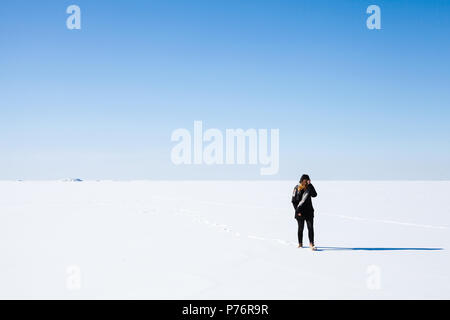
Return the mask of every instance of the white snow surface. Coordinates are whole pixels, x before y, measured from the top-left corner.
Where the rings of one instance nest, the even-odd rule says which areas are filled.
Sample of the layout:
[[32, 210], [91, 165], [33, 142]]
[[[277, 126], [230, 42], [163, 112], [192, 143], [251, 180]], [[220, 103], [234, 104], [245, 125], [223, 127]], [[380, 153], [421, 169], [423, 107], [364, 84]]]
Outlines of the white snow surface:
[[[53, 299], [450, 299], [450, 181], [313, 181], [319, 196], [314, 199], [316, 244], [318, 251], [297, 248], [297, 225], [290, 199], [296, 181], [86, 181], [75, 183], [58, 181], [18, 182], [2, 181], [0, 187], [0, 298]], [[304, 244], [308, 243], [305, 225]]]

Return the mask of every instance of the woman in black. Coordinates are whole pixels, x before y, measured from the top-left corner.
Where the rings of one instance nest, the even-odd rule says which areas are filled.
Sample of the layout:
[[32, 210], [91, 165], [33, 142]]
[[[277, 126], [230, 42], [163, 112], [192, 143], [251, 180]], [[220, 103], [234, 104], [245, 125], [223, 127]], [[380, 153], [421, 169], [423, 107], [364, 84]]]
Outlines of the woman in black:
[[298, 223], [298, 234], [299, 248], [301, 248], [302, 244], [304, 224], [306, 220], [308, 231], [308, 235], [310, 243], [310, 247], [313, 251], [317, 249], [314, 245], [314, 227], [313, 229], [314, 210], [311, 198], [317, 196], [317, 192], [312, 184], [308, 175], [304, 174], [301, 178], [299, 184], [295, 186], [292, 197], [292, 203], [294, 207], [295, 211], [295, 217]]

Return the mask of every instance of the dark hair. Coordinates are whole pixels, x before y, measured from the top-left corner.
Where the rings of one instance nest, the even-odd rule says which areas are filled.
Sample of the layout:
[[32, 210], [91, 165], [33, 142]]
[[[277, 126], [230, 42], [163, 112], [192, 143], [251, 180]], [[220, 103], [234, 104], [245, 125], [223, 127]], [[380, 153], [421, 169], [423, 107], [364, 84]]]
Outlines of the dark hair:
[[304, 180], [310, 180], [310, 179], [309, 175], [305, 174], [303, 174], [300, 179], [300, 183], [301, 182]]

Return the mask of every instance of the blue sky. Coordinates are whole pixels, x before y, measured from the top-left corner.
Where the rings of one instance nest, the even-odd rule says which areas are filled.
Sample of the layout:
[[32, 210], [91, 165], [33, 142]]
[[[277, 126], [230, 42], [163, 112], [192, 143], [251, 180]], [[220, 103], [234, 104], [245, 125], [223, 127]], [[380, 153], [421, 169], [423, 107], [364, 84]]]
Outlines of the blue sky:
[[[305, 171], [315, 179], [414, 179], [450, 180], [450, 1], [441, 0], [415, 1], [302, 1], [298, 0], [156, 1], [49, 1], [5, 0], [0, 6], [0, 179], [56, 179], [74, 177], [89, 179], [296, 179]], [[259, 166], [174, 166], [170, 159], [172, 131], [178, 128], [193, 130], [193, 120], [202, 120], [206, 128], [278, 128], [280, 132], [280, 173], [270, 177], [260, 177]], [[66, 29], [66, 7], [75, 3], [81, 8], [82, 30]], [[366, 9], [371, 3], [381, 7], [381, 30], [368, 30]]]

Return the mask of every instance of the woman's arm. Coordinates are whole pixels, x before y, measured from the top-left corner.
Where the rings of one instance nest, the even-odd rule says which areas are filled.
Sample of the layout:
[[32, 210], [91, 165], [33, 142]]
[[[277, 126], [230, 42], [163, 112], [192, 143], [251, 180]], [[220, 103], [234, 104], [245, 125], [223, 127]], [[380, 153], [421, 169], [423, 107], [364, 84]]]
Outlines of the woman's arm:
[[307, 188], [309, 194], [310, 194], [311, 197], [316, 197], [317, 195], [317, 193], [313, 185], [311, 184], [309, 184], [308, 186], [308, 190]]
[[300, 208], [304, 203], [309, 195], [309, 192], [311, 191], [307, 190], [303, 193], [303, 194], [302, 198], [297, 207], [298, 208]]
[[294, 207], [294, 209], [296, 209], [298, 205], [298, 199], [297, 194], [298, 186], [294, 186], [296, 187], [294, 188], [291, 201]]

